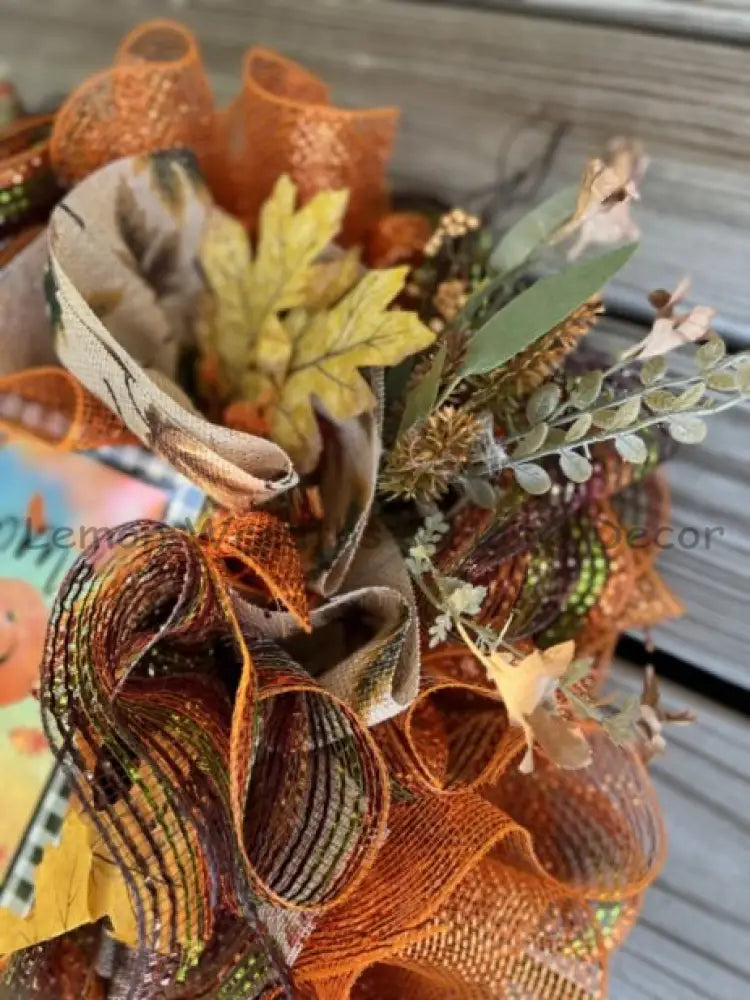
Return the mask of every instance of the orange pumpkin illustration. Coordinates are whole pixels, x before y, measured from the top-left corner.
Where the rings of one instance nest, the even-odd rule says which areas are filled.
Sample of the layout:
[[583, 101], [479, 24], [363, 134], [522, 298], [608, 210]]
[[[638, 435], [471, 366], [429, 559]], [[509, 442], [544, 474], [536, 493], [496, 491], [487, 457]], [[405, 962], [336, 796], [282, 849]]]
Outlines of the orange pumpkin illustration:
[[46, 752], [48, 748], [48, 744], [45, 736], [42, 730], [37, 727], [17, 727], [9, 731], [9, 739], [13, 747], [21, 754], [25, 756], [32, 756]]
[[40, 664], [42, 657], [48, 613], [41, 596], [37, 589], [24, 581], [0, 577], [0, 706], [8, 705], [26, 698], [38, 685]]

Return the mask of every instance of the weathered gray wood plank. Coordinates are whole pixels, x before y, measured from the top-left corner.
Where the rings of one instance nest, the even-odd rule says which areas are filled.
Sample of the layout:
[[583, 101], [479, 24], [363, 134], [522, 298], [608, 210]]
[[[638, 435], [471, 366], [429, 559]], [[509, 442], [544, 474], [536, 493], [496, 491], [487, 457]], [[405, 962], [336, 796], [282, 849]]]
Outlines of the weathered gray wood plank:
[[623, 24], [672, 34], [716, 39], [732, 44], [750, 42], [750, 13], [746, 0], [477, 0], [458, 0], [470, 6], [472, 2], [492, 8], [514, 10], [523, 9], [529, 12], [569, 18], [577, 18], [603, 23]]
[[[646, 897], [640, 921], [612, 965], [611, 1000], [735, 1000], [750, 994], [750, 954], [747, 948], [750, 926], [746, 902], [750, 895], [750, 727], [747, 720], [687, 692], [672, 683], [662, 683], [666, 704], [693, 707], [700, 716], [695, 726], [668, 730], [669, 752], [652, 764], [652, 775], [659, 792], [670, 840], [670, 853], [663, 873]], [[633, 692], [640, 687], [640, 673], [620, 662], [613, 671], [613, 687]]]
[[139, 0], [110, 5], [83, 0], [0, 0], [0, 55], [13, 63], [21, 86], [32, 100], [72, 86], [84, 75], [107, 64], [121, 34], [141, 17], [178, 15], [197, 31], [220, 100], [236, 91], [241, 52], [253, 42], [274, 46], [309, 64], [332, 83], [336, 98], [347, 104], [400, 103], [404, 111], [393, 167], [397, 184], [430, 189], [453, 201], [497, 179], [501, 154], [507, 153], [506, 169], [512, 169], [541, 149], [560, 122], [569, 128], [554, 162], [547, 191], [577, 177], [583, 159], [614, 133], [637, 133], [646, 141], [653, 160], [638, 213], [644, 232], [643, 247], [616, 288], [620, 305], [641, 305], [646, 288], [674, 283], [686, 269], [696, 274], [696, 293], [718, 306], [727, 329], [750, 331], [750, 241], [750, 61], [745, 50], [712, 42], [590, 23], [575, 23], [517, 13], [422, 3], [356, 0], [184, 0], [180, 4]]

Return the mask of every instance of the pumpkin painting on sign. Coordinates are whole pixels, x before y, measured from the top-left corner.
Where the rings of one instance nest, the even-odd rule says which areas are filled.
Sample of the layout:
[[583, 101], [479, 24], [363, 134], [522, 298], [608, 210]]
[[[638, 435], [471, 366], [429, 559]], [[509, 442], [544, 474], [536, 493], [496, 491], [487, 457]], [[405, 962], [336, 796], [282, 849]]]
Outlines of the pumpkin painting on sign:
[[[610, 953], [623, 941], [665, 856], [664, 829], [646, 765], [668, 745], [667, 726], [691, 719], [662, 707], [656, 678], [648, 672], [642, 697], [619, 704], [601, 693], [617, 637], [682, 611], [658, 572], [659, 533], [670, 516], [662, 464], [677, 446], [703, 440], [707, 418], [750, 396], [750, 356], [727, 353], [706, 305], [683, 306], [689, 288], [652, 291], [653, 328], [630, 352], [603, 361], [586, 340], [604, 309], [602, 291], [637, 251], [638, 231], [629, 213], [646, 165], [639, 143], [619, 138], [583, 167], [580, 184], [543, 202], [501, 234], [461, 207], [442, 213], [394, 210], [384, 181], [398, 110], [336, 108], [321, 80], [273, 51], [250, 50], [240, 91], [227, 110], [215, 109], [196, 39], [181, 25], [154, 21], [130, 33], [111, 67], [83, 82], [54, 114], [43, 156], [28, 159], [57, 192], [30, 220], [0, 216], [4, 243], [0, 283], [0, 430], [48, 450], [127, 449], [138, 443], [205, 493], [209, 501], [194, 520], [122, 516], [81, 551], [54, 586], [49, 614], [0, 581], [0, 657], [16, 658], [16, 632], [29, 631], [16, 671], [20, 690], [38, 688], [38, 722], [73, 791], [59, 835], [32, 863], [33, 903], [24, 913], [0, 911], [0, 947], [7, 981], [19, 996], [160, 1000], [524, 998], [602, 1000]], [[671, 371], [674, 350], [693, 356], [688, 375]]]

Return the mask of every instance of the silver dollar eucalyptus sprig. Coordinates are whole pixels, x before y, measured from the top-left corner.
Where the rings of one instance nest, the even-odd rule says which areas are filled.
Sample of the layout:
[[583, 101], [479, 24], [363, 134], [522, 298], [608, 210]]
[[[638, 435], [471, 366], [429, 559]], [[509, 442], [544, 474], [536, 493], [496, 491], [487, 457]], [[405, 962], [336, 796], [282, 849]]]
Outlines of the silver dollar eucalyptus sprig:
[[[526, 429], [505, 439], [502, 443], [507, 452], [505, 467], [512, 469], [518, 485], [531, 494], [544, 494], [553, 484], [547, 471], [539, 462], [556, 455], [561, 472], [572, 482], [584, 483], [592, 476], [591, 446], [611, 440], [622, 460], [640, 465], [648, 459], [648, 448], [641, 434], [652, 427], [663, 426], [674, 440], [682, 444], [700, 443], [706, 436], [705, 418], [730, 408], [750, 397], [750, 353], [728, 354], [723, 339], [713, 332], [695, 353], [696, 372], [690, 375], [669, 376], [664, 356], [651, 357], [641, 363], [628, 357], [606, 371], [594, 371], [564, 381], [552, 381], [542, 385], [530, 396], [525, 411]], [[618, 394], [615, 377], [625, 369], [638, 371], [640, 388]]]

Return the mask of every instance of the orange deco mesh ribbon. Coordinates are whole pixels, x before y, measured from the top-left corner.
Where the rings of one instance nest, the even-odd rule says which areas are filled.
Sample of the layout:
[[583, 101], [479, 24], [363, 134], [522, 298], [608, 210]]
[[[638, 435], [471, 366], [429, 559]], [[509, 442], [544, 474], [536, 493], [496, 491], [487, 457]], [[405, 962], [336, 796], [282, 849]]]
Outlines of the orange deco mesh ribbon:
[[0, 377], [0, 440], [3, 433], [37, 440], [62, 451], [84, 450], [107, 446], [138, 443], [136, 439], [114, 413], [89, 392], [66, 369], [51, 367], [37, 367]]
[[187, 29], [171, 21], [152, 21], [135, 28], [120, 45], [113, 67], [89, 78], [69, 96], [58, 113], [51, 141], [52, 164], [62, 179], [72, 184], [117, 157], [183, 146], [193, 149], [217, 197], [225, 207], [252, 225], [262, 204], [280, 173], [287, 172], [296, 183], [303, 201], [322, 189], [350, 189], [350, 203], [341, 239], [342, 243], [359, 243], [388, 205], [384, 174], [398, 119], [397, 109], [345, 110], [329, 105], [327, 86], [300, 66], [266, 49], [252, 49], [246, 56], [242, 89], [225, 113], [216, 112], [196, 41]]
[[[45, 722], [76, 762], [78, 793], [127, 876], [140, 922], [141, 949], [130, 957], [129, 984], [113, 996], [151, 999], [154, 979], [170, 983], [188, 940], [209, 942], [201, 957], [159, 995], [165, 998], [243, 1000], [284, 995], [319, 1000], [486, 1000], [509, 996], [533, 1000], [598, 1000], [606, 995], [608, 950], [621, 942], [636, 915], [639, 896], [664, 860], [664, 836], [654, 794], [635, 748], [617, 748], [601, 731], [590, 730], [594, 763], [583, 771], [565, 772], [538, 754], [533, 776], [518, 772], [520, 741], [496, 695], [485, 686], [464, 647], [446, 647], [426, 658], [421, 694], [408, 712], [367, 732], [354, 715], [267, 641], [242, 635], [224, 579], [222, 560], [239, 561], [304, 622], [306, 616], [300, 571], [285, 528], [267, 514], [227, 521], [219, 544], [145, 521], [121, 527], [91, 547], [68, 578], [56, 602], [47, 647], [42, 693]], [[301, 947], [286, 985], [264, 951], [253, 896], [267, 900], [266, 918], [287, 926]]]
[[[47, 640], [41, 691], [44, 725], [56, 750], [73, 762], [77, 794], [127, 881], [138, 925], [141, 947], [125, 955], [109, 995], [116, 1000], [301, 997], [311, 1000], [490, 1000], [511, 996], [527, 1000], [602, 1000], [606, 995], [608, 952], [622, 941], [636, 916], [640, 895], [661, 869], [665, 839], [655, 797], [637, 749], [617, 747], [598, 727], [588, 730], [594, 762], [582, 771], [565, 771], [537, 753], [533, 775], [519, 774], [520, 732], [509, 725], [504, 706], [464, 646], [447, 645], [425, 656], [420, 692], [408, 711], [368, 731], [351, 707], [324, 688], [280, 647], [249, 629], [242, 603], [264, 592], [306, 627], [308, 620], [301, 566], [285, 524], [260, 511], [243, 517], [222, 516], [200, 537], [149, 521], [124, 525], [99, 538], [75, 564], [57, 595]], [[42, 965], [53, 987], [72, 975], [68, 953], [54, 941], [22, 954], [14, 972], [34, 978]], [[283, 959], [269, 940], [286, 942]]]

